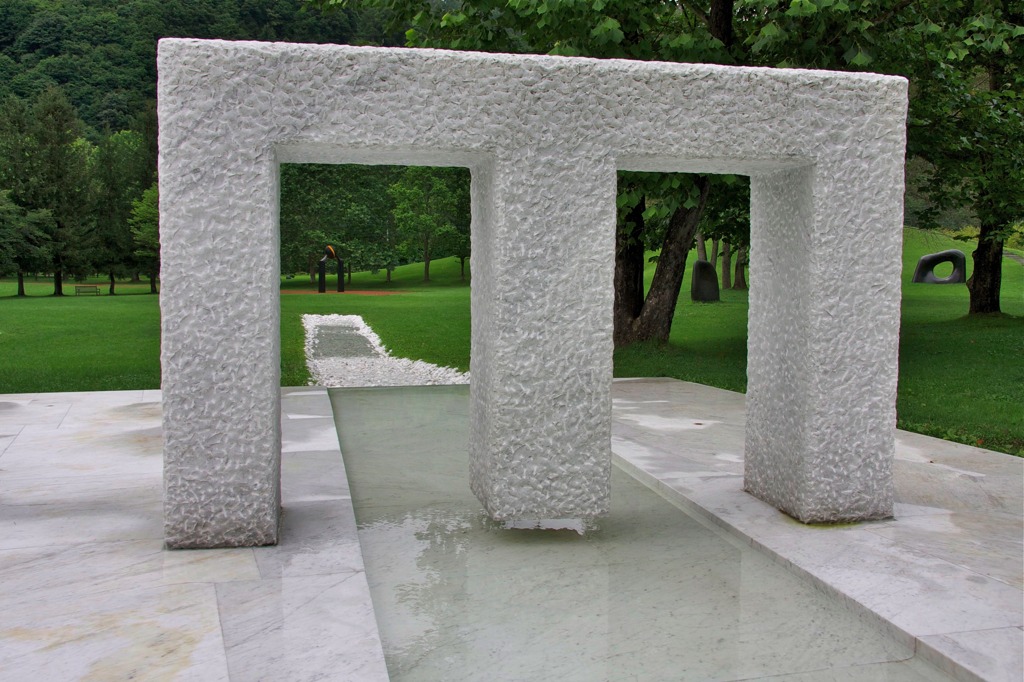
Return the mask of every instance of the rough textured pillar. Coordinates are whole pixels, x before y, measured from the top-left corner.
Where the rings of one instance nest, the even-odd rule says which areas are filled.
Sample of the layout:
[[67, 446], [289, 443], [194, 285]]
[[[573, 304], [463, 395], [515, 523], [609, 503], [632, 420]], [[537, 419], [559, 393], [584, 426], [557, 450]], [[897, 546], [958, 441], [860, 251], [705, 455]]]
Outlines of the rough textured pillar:
[[170, 547], [256, 546], [277, 543], [280, 499], [280, 401], [279, 296], [278, 165], [268, 149], [210, 148], [216, 140], [192, 135], [188, 125], [175, 125], [177, 112], [161, 111], [161, 351], [164, 434], [165, 538]]
[[807, 523], [887, 518], [893, 514], [892, 461], [894, 455], [895, 407], [897, 381], [902, 229], [878, 229], [902, 213], [902, 186], [895, 154], [903, 154], [900, 147], [885, 141], [872, 151], [873, 164], [858, 163], [871, 139], [849, 149], [852, 159], [844, 163], [821, 163], [817, 167], [761, 175], [751, 179], [751, 279], [748, 328], [748, 379], [745, 457], [745, 490]]
[[581, 523], [607, 513], [610, 499], [610, 392], [612, 373], [612, 293], [616, 172], [609, 158], [586, 158], [558, 148], [537, 153], [507, 154], [474, 176], [471, 402], [471, 487], [491, 517], [517, 527], [572, 527], [582, 530]]
[[883, 517], [891, 512], [890, 462], [893, 451], [906, 82], [874, 75], [414, 50], [169, 39], [160, 42], [159, 81], [166, 533], [171, 547], [265, 544], [276, 541], [279, 503], [278, 163], [461, 165], [473, 174], [473, 319], [471, 476], [473, 489], [492, 516], [514, 525], [578, 523], [607, 512], [609, 500], [611, 321], [616, 169], [749, 174], [753, 188], [747, 489], [804, 521]]

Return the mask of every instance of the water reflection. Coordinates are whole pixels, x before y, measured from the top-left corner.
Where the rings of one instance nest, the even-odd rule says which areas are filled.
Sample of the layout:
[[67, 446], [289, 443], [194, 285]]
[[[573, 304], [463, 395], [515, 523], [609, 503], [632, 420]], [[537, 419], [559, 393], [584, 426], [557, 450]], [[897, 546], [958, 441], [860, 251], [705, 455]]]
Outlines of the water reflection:
[[[395, 391], [342, 391], [333, 397], [359, 525], [360, 542], [392, 680], [736, 680], [795, 673], [812, 675], [831, 669], [910, 658], [911, 654], [762, 556], [713, 532], [618, 470], [614, 471], [612, 511], [597, 530], [581, 537], [573, 531], [505, 530], [487, 519], [468, 489], [465, 438], [467, 427], [465, 390], [420, 389]], [[845, 679], [923, 679], [896, 663]]]

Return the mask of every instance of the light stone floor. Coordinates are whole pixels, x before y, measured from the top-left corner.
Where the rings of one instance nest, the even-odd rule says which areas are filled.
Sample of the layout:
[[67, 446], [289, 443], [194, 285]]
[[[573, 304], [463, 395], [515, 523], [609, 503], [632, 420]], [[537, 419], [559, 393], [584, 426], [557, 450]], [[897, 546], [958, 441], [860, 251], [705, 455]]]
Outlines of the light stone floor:
[[916, 651], [919, 656], [962, 680], [1020, 681], [1024, 675], [1024, 459], [898, 430], [894, 474], [897, 504], [895, 520], [833, 527], [804, 526], [742, 491], [744, 406], [741, 394], [669, 379], [616, 380], [613, 392], [613, 451], [617, 463], [663, 496], [757, 548], [877, 623]]
[[[159, 392], [149, 391], [0, 395], [0, 680], [387, 680], [387, 674], [328, 395], [323, 389], [283, 389], [283, 543], [273, 548], [185, 551], [162, 550]], [[1022, 459], [900, 432], [896, 464], [897, 520], [832, 528], [807, 528], [741, 492], [743, 399], [737, 394], [671, 380], [622, 380], [615, 383], [613, 449], [618, 465], [671, 501], [738, 542], [750, 544], [884, 632], [898, 645], [963, 680], [1019, 681], [1024, 663], [1024, 621], [1022, 601]], [[855, 667], [784, 678], [788, 680], [921, 680], [920, 667], [850, 677]]]
[[168, 551], [163, 549], [160, 396], [158, 391], [0, 395], [0, 680], [4, 682], [152, 680], [225, 681], [387, 680], [387, 675], [363, 568], [346, 479], [327, 393], [322, 389], [283, 389], [282, 543], [272, 548]]

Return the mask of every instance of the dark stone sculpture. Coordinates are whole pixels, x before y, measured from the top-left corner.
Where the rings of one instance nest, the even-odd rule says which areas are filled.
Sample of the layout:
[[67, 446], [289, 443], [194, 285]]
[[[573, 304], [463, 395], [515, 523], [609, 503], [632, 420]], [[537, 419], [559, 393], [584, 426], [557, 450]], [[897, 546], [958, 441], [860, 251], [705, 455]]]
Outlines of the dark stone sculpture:
[[[966, 282], [966, 258], [964, 253], [955, 249], [940, 252], [923, 256], [918, 262], [912, 281], [914, 283], [951, 284]], [[950, 275], [944, 278], [937, 277], [934, 273], [935, 267], [946, 262], [952, 263], [954, 269]]]
[[720, 291], [717, 273], [712, 263], [699, 259], [694, 265], [691, 283], [691, 300], [695, 302], [715, 302], [720, 301]]
[[345, 292], [344, 277], [344, 262], [338, 255], [332, 245], [327, 245], [325, 249], [324, 256], [319, 262], [318, 267], [318, 293], [325, 293], [326, 289], [325, 281], [326, 269], [326, 260], [337, 260], [338, 269], [337, 292]]

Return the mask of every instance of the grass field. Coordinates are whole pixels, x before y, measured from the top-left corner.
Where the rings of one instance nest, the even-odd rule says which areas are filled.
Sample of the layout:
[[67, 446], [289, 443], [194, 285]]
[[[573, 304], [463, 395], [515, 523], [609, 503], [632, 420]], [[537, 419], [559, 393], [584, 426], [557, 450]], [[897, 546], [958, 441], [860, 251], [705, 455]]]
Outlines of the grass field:
[[[1024, 282], [1024, 265], [1006, 260], [1001, 304], [1008, 315], [976, 319], [966, 317], [968, 293], [963, 285], [911, 285], [909, 280], [919, 256], [951, 247], [969, 251], [969, 246], [936, 234], [906, 230], [898, 411], [901, 428], [1013, 453], [1024, 454]], [[159, 386], [158, 297], [148, 294], [148, 284], [117, 287], [121, 295], [50, 297], [52, 284], [29, 282], [29, 299], [15, 299], [13, 281], [0, 282], [0, 393], [151, 388]], [[423, 284], [420, 264], [396, 269], [391, 283], [385, 283], [383, 274], [356, 273], [348, 290], [395, 291], [397, 295], [375, 296], [303, 293], [315, 290], [305, 275], [282, 281], [282, 384], [301, 385], [309, 380], [303, 359], [302, 313], [361, 314], [395, 354], [466, 370], [469, 364], [470, 311], [468, 282], [462, 281], [454, 258], [431, 263], [432, 283]], [[745, 391], [747, 293], [726, 290], [720, 304], [692, 304], [683, 292], [668, 346], [638, 345], [615, 353], [616, 376], [668, 376], [738, 391]]]
[[[52, 284], [27, 285], [28, 298], [13, 297], [16, 288], [12, 282], [2, 281], [0, 285], [0, 393], [133, 389], [158, 387], [160, 382], [159, 359], [159, 319], [158, 296], [140, 293], [110, 297], [92, 295], [52, 297]], [[147, 283], [138, 292], [150, 291]]]
[[[967, 317], [968, 293], [963, 285], [933, 285], [911, 284], [910, 279], [919, 256], [949, 248], [960, 248], [969, 253], [969, 246], [929, 232], [908, 230], [904, 252], [903, 295], [900, 354], [900, 385], [897, 406], [900, 428], [1016, 454], [1024, 456], [1024, 265], [1004, 258], [1001, 306], [1006, 315]], [[971, 261], [968, 257], [968, 276], [971, 270]]]

